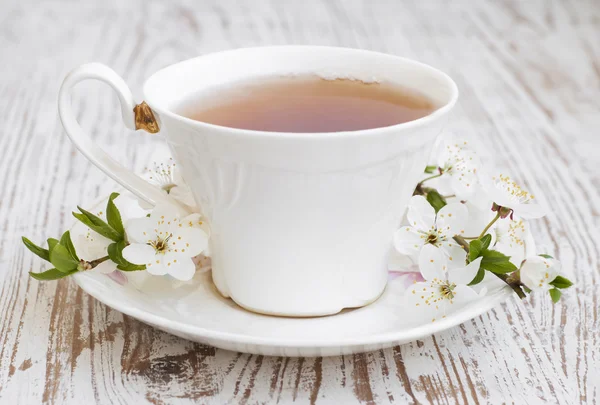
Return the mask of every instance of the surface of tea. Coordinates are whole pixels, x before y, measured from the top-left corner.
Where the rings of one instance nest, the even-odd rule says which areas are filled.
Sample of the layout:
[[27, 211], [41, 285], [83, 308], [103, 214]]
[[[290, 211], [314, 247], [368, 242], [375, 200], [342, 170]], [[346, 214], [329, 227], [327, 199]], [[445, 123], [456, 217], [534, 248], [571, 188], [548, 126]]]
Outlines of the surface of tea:
[[436, 109], [434, 103], [417, 92], [388, 84], [372, 83], [343, 79], [327, 80], [312, 76], [281, 77], [234, 83], [226, 87], [219, 87], [194, 95], [186, 100], [176, 108], [176, 112], [188, 118], [212, 124], [241, 129], [278, 132], [290, 132], [301, 133], [351, 131], [385, 127], [410, 121], [426, 116]]

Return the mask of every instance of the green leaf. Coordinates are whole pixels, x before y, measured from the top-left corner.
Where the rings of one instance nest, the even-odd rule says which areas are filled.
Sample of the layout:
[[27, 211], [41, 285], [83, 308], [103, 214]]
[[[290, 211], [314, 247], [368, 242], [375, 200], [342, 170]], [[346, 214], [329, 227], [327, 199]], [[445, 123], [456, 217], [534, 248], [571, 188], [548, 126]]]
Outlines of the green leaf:
[[70, 254], [67, 248], [59, 243], [54, 246], [49, 255], [51, 263], [61, 272], [70, 272], [76, 270], [78, 266], [79, 262], [73, 259]]
[[571, 281], [566, 278], [561, 276], [557, 276], [553, 281], [548, 284], [552, 285], [557, 288], [562, 289], [568, 288], [572, 286], [573, 284]]
[[481, 238], [480, 239], [482, 243], [482, 248], [483, 250], [487, 250], [488, 249], [490, 245], [492, 240], [492, 236], [489, 234], [487, 234]]
[[553, 303], [557, 303], [560, 299], [562, 295], [561, 291], [555, 288], [548, 291], [553, 302]]
[[78, 208], [82, 213], [72, 213], [75, 217], [91, 229], [95, 231], [101, 235], [106, 237], [116, 242], [123, 239], [121, 235], [105, 222], [103, 220], [78, 206]]
[[503, 254], [497, 251], [493, 250], [484, 250], [481, 255], [483, 258], [481, 262], [481, 268], [483, 268], [494, 273], [501, 274], [511, 273], [517, 270], [517, 268], [514, 264], [509, 261], [510, 257]]
[[79, 263], [79, 259], [77, 255], [73, 244], [70, 235], [70, 231], [66, 231], [62, 236], [60, 242], [60, 244], [67, 248], [68, 251], [73, 259], [78, 261]]
[[136, 271], [145, 270], [147, 266], [143, 265], [137, 265], [130, 263], [128, 263], [128, 264], [121, 265], [123, 264], [117, 265], [117, 269], [124, 271]]
[[130, 271], [145, 270], [147, 266], [143, 265], [139, 265], [128, 262], [122, 255], [122, 251], [127, 245], [125, 241], [119, 241], [109, 245], [107, 251], [109, 256], [112, 261], [116, 263], [119, 270], [126, 271]]
[[117, 248], [118, 242], [115, 242], [110, 244], [107, 248], [107, 253], [110, 259], [114, 262], [118, 264], [121, 262], [121, 258], [117, 251]]
[[554, 259], [553, 257], [547, 254], [539, 254], [539, 256], [545, 258], [550, 259]]
[[438, 168], [436, 165], [429, 165], [425, 168], [424, 172], [430, 174], [434, 173]]
[[26, 247], [33, 253], [43, 259], [47, 261], [50, 261], [49, 255], [49, 251], [48, 250], [38, 246], [25, 237], [22, 237], [22, 240]]
[[483, 244], [481, 240], [477, 239], [473, 240], [469, 243], [469, 248], [468, 261], [471, 262], [473, 261], [480, 256], [484, 249], [483, 248]]
[[109, 226], [113, 228], [121, 237], [121, 239], [124, 239], [124, 229], [120, 213], [113, 200], [120, 195], [117, 193], [112, 193], [109, 198], [106, 210], [107, 218]]
[[48, 248], [49, 252], [51, 253], [54, 248], [59, 242], [57, 239], [52, 238], [48, 238], [47, 240]]
[[53, 280], [61, 279], [77, 272], [78, 271], [66, 272], [62, 272], [55, 268], [39, 273], [29, 272], [30, 276], [40, 281]]
[[432, 206], [434, 208], [436, 213], [447, 204], [445, 199], [436, 191], [436, 190], [432, 189], [431, 190], [427, 192], [426, 198], [427, 200]]
[[468, 284], [470, 286], [478, 284], [484, 279], [485, 275], [485, 269], [484, 269], [480, 267], [476, 275], [472, 281]]

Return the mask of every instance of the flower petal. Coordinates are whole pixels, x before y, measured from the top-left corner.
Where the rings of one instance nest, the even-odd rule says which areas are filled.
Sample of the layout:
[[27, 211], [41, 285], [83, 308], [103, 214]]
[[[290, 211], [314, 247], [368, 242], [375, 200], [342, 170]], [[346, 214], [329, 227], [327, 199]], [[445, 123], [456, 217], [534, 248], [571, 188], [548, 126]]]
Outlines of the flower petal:
[[464, 235], [464, 229], [465, 229], [468, 217], [468, 211], [464, 204], [460, 203], [452, 203], [443, 207], [437, 214], [436, 225], [437, 229], [442, 231], [449, 239], [455, 235]]
[[474, 279], [478, 272], [482, 261], [482, 257], [479, 257], [464, 267], [451, 269], [448, 274], [448, 279], [449, 281], [458, 285], [466, 285], [470, 283]]
[[201, 228], [186, 227], [184, 227], [176, 230], [169, 241], [170, 248], [175, 249], [189, 257], [195, 256], [203, 252], [208, 245], [208, 236]]
[[460, 248], [460, 245], [459, 245], [452, 239], [442, 242], [438, 242], [437, 247], [443, 251], [447, 257], [450, 257], [457, 247]]
[[123, 249], [122, 254], [125, 259], [131, 263], [141, 265], [152, 263], [158, 255], [156, 255], [156, 251], [153, 247], [146, 244], [134, 243], [127, 246]]
[[197, 205], [191, 191], [187, 186], [183, 185], [179, 185], [172, 188], [170, 191], [169, 195], [173, 198], [182, 203], [190, 207], [196, 207]]
[[435, 210], [427, 200], [422, 196], [413, 196], [409, 203], [407, 217], [409, 224], [420, 230], [428, 231], [435, 225]]
[[467, 173], [467, 174], [456, 176], [452, 176], [451, 183], [452, 189], [458, 198], [462, 200], [466, 200], [470, 199], [473, 195], [476, 189], [477, 183], [477, 176], [473, 173]]
[[458, 309], [480, 297], [480, 295], [472, 288], [465, 285], [457, 285], [453, 291], [454, 295], [453, 304], [453, 309]]
[[113, 262], [109, 260], [103, 262], [96, 266], [93, 270], [103, 274], [109, 274], [116, 270], [116, 264]]
[[513, 207], [511, 207], [515, 213], [517, 215], [525, 219], [535, 219], [540, 218], [546, 215], [546, 211], [541, 205], [533, 203], [528, 203], [526, 204], [519, 204]]
[[489, 223], [495, 217], [496, 213], [491, 210], [492, 206], [492, 202], [490, 201], [482, 206], [475, 205], [471, 200], [465, 204], [468, 212], [468, 220], [465, 226], [465, 235], [463, 236], [473, 237], [479, 234]]
[[451, 244], [453, 245], [447, 245], [444, 250], [448, 256], [448, 268], [450, 269], [457, 268], [461, 268], [465, 267], [466, 263], [467, 254], [465, 250], [458, 245]]
[[187, 214], [182, 208], [174, 204], [162, 202], [154, 207], [150, 215], [150, 218], [155, 221], [158, 221], [159, 224], [165, 221], [164, 223], [178, 219]]
[[437, 317], [440, 309], [438, 303], [445, 300], [441, 296], [439, 287], [437, 284], [433, 284], [429, 282], [417, 282], [408, 287], [405, 294], [405, 303], [411, 310], [416, 309], [423, 313], [418, 314], [428, 319]]
[[560, 272], [561, 268], [560, 262], [554, 259], [549, 259], [538, 256], [534, 256], [526, 259], [523, 263], [520, 270], [520, 279], [526, 286], [533, 290], [547, 290], [551, 288], [549, 283], [553, 281]]
[[183, 281], [187, 281], [192, 279], [195, 273], [196, 269], [195, 265], [191, 258], [185, 258], [181, 260], [178, 260], [177, 263], [174, 263], [169, 266], [166, 266], [168, 274], [177, 279]]
[[149, 240], [153, 239], [156, 234], [153, 225], [153, 221], [149, 218], [143, 217], [145, 218], [136, 218], [128, 220], [125, 225], [125, 229], [128, 241], [130, 242], [145, 243]]
[[487, 195], [488, 199], [501, 206], [508, 207], [512, 206], [512, 201], [507, 193], [497, 187], [494, 179], [499, 176], [492, 176], [486, 173], [487, 174], [480, 175], [479, 180], [482, 188]]
[[408, 288], [404, 296], [405, 304], [410, 310], [408, 316], [418, 317], [421, 322], [434, 322], [444, 318], [451, 301], [444, 297], [440, 293], [440, 287], [438, 284], [425, 282], [417, 282]]
[[419, 257], [419, 269], [425, 280], [429, 281], [438, 280], [446, 280], [447, 259], [442, 250], [430, 244], [426, 244], [421, 250]]
[[141, 218], [147, 215], [148, 211], [142, 208], [139, 203], [139, 200], [128, 195], [121, 194], [114, 199], [114, 203], [119, 211], [121, 217], [124, 222], [130, 219], [137, 218]]
[[394, 235], [394, 246], [399, 253], [406, 255], [416, 255], [420, 250], [424, 244], [424, 240], [423, 235], [418, 232], [414, 227], [409, 226], [405, 226], [396, 231]]
[[497, 221], [492, 229], [491, 235], [493, 236], [492, 243], [493, 249], [498, 251], [510, 257], [510, 261], [519, 268], [526, 255], [526, 250], [528, 241], [531, 236], [528, 224], [522, 219], [515, 218], [514, 220], [506, 219]]
[[73, 240], [73, 244], [79, 258], [90, 261], [100, 258], [106, 255], [107, 248], [112, 242], [111, 240], [91, 230], [90, 230], [84, 235], [78, 235], [72, 238]]
[[168, 274], [168, 271], [166, 266], [159, 259], [158, 263], [154, 262], [147, 265], [147, 269], [146, 269], [149, 274], [157, 276], [162, 276]]

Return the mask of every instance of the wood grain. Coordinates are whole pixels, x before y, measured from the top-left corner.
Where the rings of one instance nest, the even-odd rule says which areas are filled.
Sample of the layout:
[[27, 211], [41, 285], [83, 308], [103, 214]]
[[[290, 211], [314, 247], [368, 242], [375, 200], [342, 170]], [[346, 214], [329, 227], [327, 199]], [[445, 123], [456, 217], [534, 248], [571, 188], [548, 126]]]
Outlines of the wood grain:
[[[3, 2], [0, 20], [0, 118], [0, 404], [58, 404], [319, 403], [581, 403], [600, 403], [599, 258], [600, 222], [598, 161], [600, 116], [600, 4], [595, 0], [480, 1], [476, 2], [315, 0], [311, 1], [176, 1], [84, 2], [16, 0]], [[265, 44], [318, 44], [364, 48], [412, 57], [447, 71], [458, 83], [462, 95], [449, 128], [481, 142], [485, 159], [508, 168], [552, 209], [553, 214], [533, 225], [540, 249], [559, 257], [578, 284], [558, 306], [538, 297], [522, 303], [514, 300], [467, 323], [424, 340], [386, 350], [351, 356], [323, 358], [274, 358], [235, 353], [196, 344], [159, 332], [100, 304], [69, 281], [40, 283], [27, 277], [27, 271], [42, 271], [44, 264], [23, 249], [18, 238], [25, 234], [38, 242], [65, 229], [71, 224], [70, 210], [78, 203], [88, 203], [114, 189], [115, 185], [75, 151], [63, 134], [56, 112], [57, 88], [68, 70], [84, 62], [100, 61], [116, 69], [138, 95], [144, 79], [161, 67], [208, 51]], [[79, 106], [79, 120], [120, 161], [140, 171], [160, 137], [128, 133], [120, 123], [116, 98], [102, 85], [84, 83], [76, 91], [74, 104]]]

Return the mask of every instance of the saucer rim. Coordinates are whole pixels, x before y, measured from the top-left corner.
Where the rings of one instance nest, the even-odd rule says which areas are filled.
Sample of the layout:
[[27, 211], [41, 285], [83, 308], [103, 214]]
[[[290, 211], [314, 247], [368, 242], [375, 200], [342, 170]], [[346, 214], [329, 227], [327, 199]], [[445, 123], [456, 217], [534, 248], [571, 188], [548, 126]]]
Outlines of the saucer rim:
[[[287, 348], [329, 348], [343, 346], [381, 345], [386, 343], [414, 341], [422, 337], [434, 334], [461, 324], [487, 312], [510, 297], [512, 292], [509, 288], [505, 287], [475, 302], [483, 305], [465, 307], [453, 314], [442, 320], [413, 327], [403, 330], [364, 336], [360, 338], [349, 339], [345, 338], [332, 340], [298, 340], [258, 337], [251, 335], [224, 332], [192, 325], [153, 314], [137, 307], [127, 307], [119, 305], [119, 301], [103, 294], [94, 285], [97, 281], [82, 273], [74, 275], [76, 283], [87, 293], [104, 304], [124, 314], [157, 327], [189, 334], [201, 338], [218, 340], [241, 344], [249, 344], [259, 346], [275, 346]], [[259, 316], [270, 316], [254, 313], [249, 313]]]

